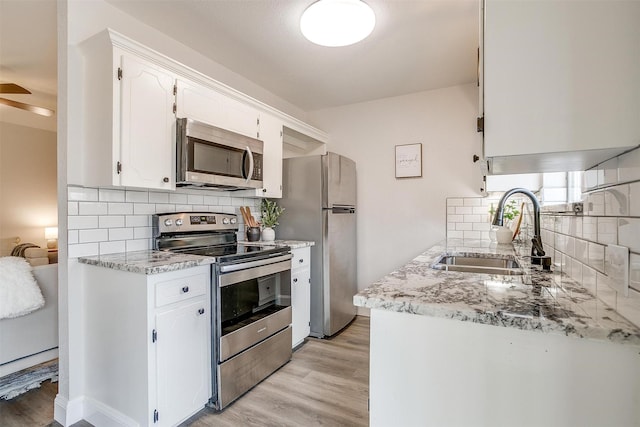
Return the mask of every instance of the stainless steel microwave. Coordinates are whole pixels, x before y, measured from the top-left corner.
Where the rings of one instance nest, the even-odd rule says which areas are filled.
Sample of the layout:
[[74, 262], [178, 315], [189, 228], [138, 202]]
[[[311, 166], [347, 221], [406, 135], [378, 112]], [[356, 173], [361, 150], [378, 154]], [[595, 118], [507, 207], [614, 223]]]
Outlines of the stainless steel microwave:
[[257, 188], [263, 188], [263, 141], [187, 118], [178, 118], [177, 123], [177, 169], [176, 186], [205, 186], [231, 190]]

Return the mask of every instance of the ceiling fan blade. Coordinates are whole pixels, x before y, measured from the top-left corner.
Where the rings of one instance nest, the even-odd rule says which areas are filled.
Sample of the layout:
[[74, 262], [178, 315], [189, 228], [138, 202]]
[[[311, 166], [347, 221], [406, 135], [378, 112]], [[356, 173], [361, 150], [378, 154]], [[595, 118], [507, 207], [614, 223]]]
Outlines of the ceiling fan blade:
[[0, 93], [15, 94], [30, 94], [32, 93], [28, 90], [16, 84], [12, 83], [0, 83]]
[[47, 108], [35, 106], [16, 101], [11, 100], [4, 98], [0, 98], [0, 104], [3, 104], [28, 111], [41, 115], [49, 117], [53, 115], [54, 111]]

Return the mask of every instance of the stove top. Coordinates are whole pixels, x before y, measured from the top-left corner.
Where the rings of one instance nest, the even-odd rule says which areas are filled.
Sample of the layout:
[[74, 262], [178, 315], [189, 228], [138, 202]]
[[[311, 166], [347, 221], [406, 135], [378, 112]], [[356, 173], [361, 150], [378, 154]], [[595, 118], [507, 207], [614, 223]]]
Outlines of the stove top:
[[237, 243], [236, 233], [238, 229], [237, 218], [235, 214], [207, 212], [183, 212], [179, 213], [157, 214], [152, 217], [154, 244], [154, 249], [211, 257], [215, 258], [215, 263], [237, 263], [243, 260], [265, 258], [289, 252], [289, 247], [275, 247], [271, 245], [242, 245]]

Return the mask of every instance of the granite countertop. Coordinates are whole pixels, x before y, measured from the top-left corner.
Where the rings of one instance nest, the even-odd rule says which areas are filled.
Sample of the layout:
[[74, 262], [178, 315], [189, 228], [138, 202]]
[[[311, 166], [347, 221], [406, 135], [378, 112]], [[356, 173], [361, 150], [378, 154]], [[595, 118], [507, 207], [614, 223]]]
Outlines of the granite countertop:
[[238, 244], [249, 245], [275, 246], [279, 247], [286, 246], [290, 247], [292, 249], [296, 249], [306, 247], [314, 246], [316, 242], [310, 241], [286, 240], [276, 240], [272, 241], [257, 241], [253, 242], [245, 241], [238, 241]]
[[[504, 327], [626, 344], [640, 345], [640, 328], [629, 322], [594, 296], [579, 283], [565, 275], [555, 271], [543, 271], [540, 266], [532, 266], [527, 256], [530, 252], [530, 243], [499, 245], [493, 242], [452, 239], [432, 247], [399, 269], [385, 276], [354, 296], [353, 303], [357, 306], [445, 318]], [[430, 267], [438, 257], [444, 253], [475, 252], [518, 256], [526, 274], [507, 276], [437, 270]]]
[[80, 263], [108, 268], [149, 275], [179, 270], [204, 265], [208, 265], [214, 263], [214, 258], [202, 256], [176, 253], [166, 251], [147, 250], [131, 252], [111, 254], [89, 257], [81, 257], [77, 259]]

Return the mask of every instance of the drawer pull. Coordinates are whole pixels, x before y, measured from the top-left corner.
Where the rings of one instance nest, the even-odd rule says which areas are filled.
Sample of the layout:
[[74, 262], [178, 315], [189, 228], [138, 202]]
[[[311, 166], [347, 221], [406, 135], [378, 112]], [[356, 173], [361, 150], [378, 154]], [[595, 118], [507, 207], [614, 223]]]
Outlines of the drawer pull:
[[260, 329], [256, 332], [259, 333], [266, 331], [266, 329], [268, 328], [264, 327]]
[[185, 293], [189, 292], [189, 288], [188, 286], [184, 286], [183, 288], [182, 286], [182, 292]]
[[198, 311], [199, 316], [200, 315], [203, 315], [205, 313], [205, 309], [204, 308], [200, 308]]

